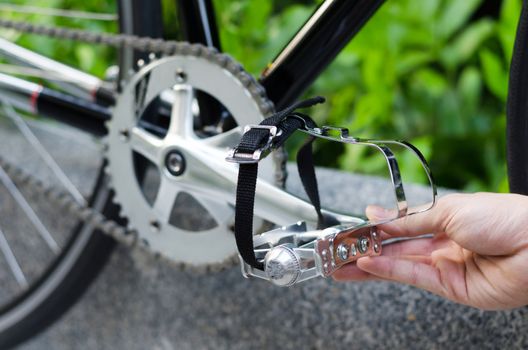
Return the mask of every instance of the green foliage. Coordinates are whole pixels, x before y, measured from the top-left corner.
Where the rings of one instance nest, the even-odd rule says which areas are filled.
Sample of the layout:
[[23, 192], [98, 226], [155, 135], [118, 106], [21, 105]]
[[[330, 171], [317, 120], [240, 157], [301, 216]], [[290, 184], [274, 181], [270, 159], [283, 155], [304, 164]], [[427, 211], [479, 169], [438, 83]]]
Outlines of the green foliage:
[[[24, 35], [8, 30], [1, 30], [1, 35], [27, 48], [98, 76], [103, 76], [106, 69], [116, 61], [116, 53], [114, 49], [99, 45], [91, 45], [76, 43], [72, 41], [51, 39], [46, 37], [33, 35]], [[60, 26], [90, 30], [97, 32], [117, 32], [117, 21], [96, 21], [31, 14], [0, 13], [1, 17], [50, 26]], [[107, 13], [116, 13], [116, 5], [115, 1], [97, 0], [35, 0], [30, 3], [26, 0], [10, 0], [9, 2], [14, 4], [29, 5], [37, 7], [66, 9]]]
[[[475, 16], [477, 10], [482, 4], [483, 0], [393, 0], [386, 3], [308, 91], [307, 95], [321, 94], [329, 99], [326, 107], [314, 109], [318, 122], [348, 127], [353, 135], [375, 138], [390, 138], [405, 139], [417, 145], [429, 160], [438, 183], [443, 186], [461, 189], [507, 191], [507, 184], [505, 167], [505, 109], [509, 65], [521, 0], [504, 0], [498, 18]], [[223, 38], [230, 45], [243, 47], [230, 52], [254, 71], [274, 57], [270, 54], [282, 47], [308, 17], [316, 4], [288, 6], [278, 14], [267, 2], [217, 1], [222, 14]], [[368, 173], [378, 173], [384, 169], [384, 164], [364, 149], [356, 147], [345, 147], [332, 150], [339, 155], [334, 160], [320, 154], [316, 157], [329, 165], [337, 164], [344, 169]], [[242, 32], [231, 26], [230, 15], [246, 26]], [[250, 14], [256, 12], [262, 14], [254, 21]], [[328, 155], [327, 145], [318, 150]], [[402, 159], [402, 168], [410, 166]], [[414, 179], [425, 181], [424, 176]]]

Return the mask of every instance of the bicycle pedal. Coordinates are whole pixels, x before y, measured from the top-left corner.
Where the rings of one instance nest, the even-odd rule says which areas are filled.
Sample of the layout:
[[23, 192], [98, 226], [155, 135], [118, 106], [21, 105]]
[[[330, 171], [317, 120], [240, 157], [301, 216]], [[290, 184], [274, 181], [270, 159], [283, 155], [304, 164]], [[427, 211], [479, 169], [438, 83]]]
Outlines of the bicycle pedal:
[[290, 286], [317, 277], [327, 277], [331, 275], [342, 266], [355, 261], [361, 257], [380, 255], [382, 246], [376, 226], [368, 223], [353, 226], [342, 225], [334, 226], [321, 230], [308, 231], [305, 222], [299, 222], [293, 225], [276, 229], [254, 237], [254, 247], [256, 258], [264, 262], [264, 270], [256, 269], [249, 265], [240, 257], [243, 277], [257, 277], [268, 281], [278, 286]]
[[[343, 265], [354, 262], [361, 257], [380, 255], [382, 246], [376, 225], [406, 216], [420, 213], [430, 209], [434, 205], [436, 198], [436, 190], [430, 170], [424, 157], [416, 147], [405, 141], [364, 139], [351, 136], [347, 128], [327, 126], [320, 127], [308, 116], [294, 111], [299, 108], [305, 108], [325, 101], [320, 97], [316, 97], [295, 104], [262, 121], [260, 125], [252, 125], [247, 127], [238, 146], [233, 149], [226, 160], [240, 164], [236, 195], [235, 234], [243, 276], [265, 279], [278, 286], [290, 286], [317, 277], [328, 277]], [[358, 217], [348, 216], [351, 220], [338, 214], [325, 214], [321, 206], [314, 165], [312, 143], [316, 138], [351, 145], [367, 147], [376, 153], [381, 154], [388, 170], [388, 181], [382, 180], [379, 184], [387, 184], [387, 192], [380, 188], [380, 193], [394, 196], [396, 206], [387, 208], [392, 217], [386, 218], [384, 222], [367, 222]], [[297, 130], [308, 134], [308, 138], [297, 153], [297, 165], [302, 184], [317, 216], [317, 227], [325, 227], [319, 230], [308, 230], [306, 224], [302, 222], [267, 232], [258, 236], [253, 236], [252, 223], [246, 216], [253, 216], [254, 210], [258, 169], [258, 162], [276, 148], [281, 146]], [[414, 164], [406, 164], [408, 169], [422, 169], [432, 191], [426, 200], [417, 199], [409, 200], [404, 187], [404, 177], [397, 159], [400, 152], [406, 153], [406, 161], [414, 159]]]

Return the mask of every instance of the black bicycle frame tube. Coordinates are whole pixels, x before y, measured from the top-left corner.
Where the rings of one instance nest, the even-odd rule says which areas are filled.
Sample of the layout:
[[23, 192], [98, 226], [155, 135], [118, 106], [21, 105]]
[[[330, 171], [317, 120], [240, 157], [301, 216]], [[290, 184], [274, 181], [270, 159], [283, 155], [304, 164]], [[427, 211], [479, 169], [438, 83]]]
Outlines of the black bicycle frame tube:
[[37, 113], [51, 118], [97, 136], [103, 136], [107, 134], [107, 130], [104, 123], [112, 118], [110, 110], [97, 104], [50, 89], [44, 88], [32, 95], [31, 99]]
[[3, 74], [0, 74], [0, 90], [2, 93], [0, 97], [2, 101], [10, 104], [15, 107], [27, 112], [35, 114], [40, 114], [90, 133], [97, 136], [102, 136], [106, 134], [106, 128], [104, 123], [111, 118], [110, 110], [96, 103], [44, 87], [40, 85], [14, 77]]
[[[118, 12], [121, 19], [119, 22], [120, 32], [124, 34], [135, 35], [143, 37], [158, 38], [163, 38], [163, 26], [162, 7], [161, 0], [129, 0], [125, 2], [118, 1]], [[148, 61], [148, 53], [126, 48], [124, 48], [119, 51], [120, 57], [120, 80], [128, 74], [130, 69], [138, 70], [138, 62], [140, 59]]]
[[215, 14], [214, 7], [211, 0], [177, 0], [177, 4], [181, 26], [180, 27], [183, 40], [193, 43], [200, 43], [206, 46], [214, 47], [220, 51], [221, 49]]
[[270, 99], [275, 103], [276, 109], [280, 110], [295, 101], [302, 93], [319, 75], [358, 32], [384, 2], [384, 0], [325, 0], [312, 16], [297, 33], [291, 41], [264, 71], [260, 81], [265, 88]]
[[[211, 0], [176, 0], [180, 22], [181, 40], [187, 41], [193, 43], [199, 43], [209, 47], [214, 47], [221, 52], [221, 46], [217, 26], [215, 12], [213, 4]], [[226, 115], [226, 110], [218, 101], [208, 95], [197, 90], [196, 95], [200, 111], [200, 120], [205, 125], [211, 125], [216, 124], [223, 115]]]

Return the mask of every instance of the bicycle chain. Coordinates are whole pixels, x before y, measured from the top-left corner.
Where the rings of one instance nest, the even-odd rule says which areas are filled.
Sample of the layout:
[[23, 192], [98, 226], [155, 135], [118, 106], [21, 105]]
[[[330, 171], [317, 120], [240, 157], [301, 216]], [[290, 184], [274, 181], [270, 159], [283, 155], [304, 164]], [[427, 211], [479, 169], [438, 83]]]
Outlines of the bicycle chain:
[[230, 266], [239, 260], [232, 258], [218, 264], [218, 266], [206, 266], [202, 267], [194, 266], [188, 266], [182, 263], [178, 263], [165, 257], [157, 252], [153, 252], [145, 242], [139, 239], [136, 231], [132, 230], [128, 230], [113, 220], [106, 218], [102, 213], [87, 206], [79, 203], [74, 198], [69, 192], [53, 186], [44, 184], [44, 182], [11, 163], [0, 157], [0, 166], [10, 178], [14, 179], [18, 186], [27, 186], [36, 194], [42, 196], [52, 204], [56, 205], [59, 209], [64, 210], [70, 214], [75, 218], [93, 227], [94, 230], [99, 230], [105, 234], [110, 236], [118, 242], [130, 248], [137, 249], [146, 253], [153, 254], [156, 259], [180, 269], [185, 269], [189, 268], [194, 272], [205, 272], [218, 271]]
[[0, 19], [0, 28], [11, 29], [23, 33], [47, 36], [53, 38], [70, 40], [93, 44], [101, 44], [111, 46], [119, 49], [128, 48], [150, 53], [157, 53], [167, 55], [187, 55], [200, 56], [218, 63], [224, 68], [237, 77], [251, 92], [263, 114], [266, 115], [274, 109], [273, 103], [267, 99], [266, 92], [262, 86], [256, 82], [254, 78], [244, 70], [242, 66], [227, 54], [219, 53], [217, 49], [213, 47], [207, 47], [201, 44], [193, 44], [185, 42], [152, 38], [126, 34], [95, 33], [90, 31], [60, 27], [52, 27], [4, 19]]
[[126, 34], [97, 33], [78, 29], [73, 29], [61, 27], [54, 27], [35, 24], [4, 19], [0, 19], [0, 27], [6, 29], [11, 29], [23, 33], [47, 36], [52, 38], [79, 41], [86, 43], [107, 45], [117, 48], [130, 48], [141, 51], [159, 53], [170, 55], [178, 53], [184, 53], [187, 48], [196, 45], [187, 43], [139, 36]]
[[[93, 44], [101, 44], [111, 46], [119, 49], [128, 48], [150, 53], [156, 53], [166, 55], [174, 55], [178, 54], [200, 56], [214, 61], [233, 74], [247, 87], [255, 99], [263, 115], [267, 115], [274, 110], [273, 103], [267, 99], [266, 92], [244, 68], [228, 55], [219, 52], [214, 48], [196, 44], [125, 34], [96, 33], [84, 30], [45, 26], [10, 20], [0, 18], [0, 28], [11, 29], [23, 33], [41, 35], [53, 38], [70, 40]], [[137, 232], [125, 228], [113, 220], [107, 218], [101, 213], [87, 206], [79, 204], [69, 193], [59, 188], [45, 185], [42, 181], [5, 160], [0, 157], [0, 166], [13, 178], [22, 184], [30, 187], [80, 220], [90, 224], [95, 228], [112, 237], [121, 243], [129, 247], [136, 247], [154, 254], [156, 257], [180, 268], [189, 268], [184, 263], [177, 263], [149, 249], [148, 244], [138, 239]], [[276, 173], [276, 182], [279, 186], [284, 187], [287, 175], [286, 168], [287, 155], [285, 151], [272, 153], [280, 169]], [[217, 271], [229, 266], [238, 261], [236, 256], [214, 266], [209, 265], [202, 267], [191, 266], [191, 270], [199, 272]]]

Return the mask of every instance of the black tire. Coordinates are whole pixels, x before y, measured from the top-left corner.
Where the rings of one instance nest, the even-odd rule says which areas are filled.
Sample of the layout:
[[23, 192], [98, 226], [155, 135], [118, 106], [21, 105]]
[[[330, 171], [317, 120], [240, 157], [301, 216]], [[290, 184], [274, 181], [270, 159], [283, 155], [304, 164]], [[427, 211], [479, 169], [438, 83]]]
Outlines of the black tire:
[[[72, 234], [69, 242], [55, 261], [37, 281], [33, 283], [28, 290], [0, 310], [0, 349], [5, 349], [13, 347], [41, 332], [55, 321], [76, 302], [103, 268], [115, 246], [115, 241], [101, 232], [92, 230], [82, 223], [78, 223]], [[161, 19], [161, 9], [159, 1], [119, 0], [119, 7], [120, 31], [132, 34], [158, 37], [162, 34]], [[107, 181], [102, 164], [90, 203], [95, 208], [101, 211], [109, 218], [119, 221], [118, 214], [119, 210], [112, 202], [113, 192], [107, 187]], [[120, 65], [128, 70], [137, 57], [136, 53], [129, 54], [127, 62], [127, 52], [121, 52], [120, 59]]]
[[[0, 311], [0, 349], [10, 348], [28, 339], [44, 329], [55, 321], [70, 307], [75, 303], [102, 269], [116, 244], [114, 240], [98, 231], [92, 231], [79, 222], [68, 244], [52, 266], [33, 284], [29, 290]], [[117, 215], [117, 210], [111, 201], [111, 193], [105, 185], [104, 177], [101, 170], [91, 202], [95, 206], [103, 204], [100, 209], [108, 216]]]
[[523, 6], [517, 31], [510, 72], [509, 88], [507, 108], [507, 152], [508, 174], [510, 187], [510, 191], [513, 193], [528, 195], [528, 82], [528, 2], [523, 0]]

